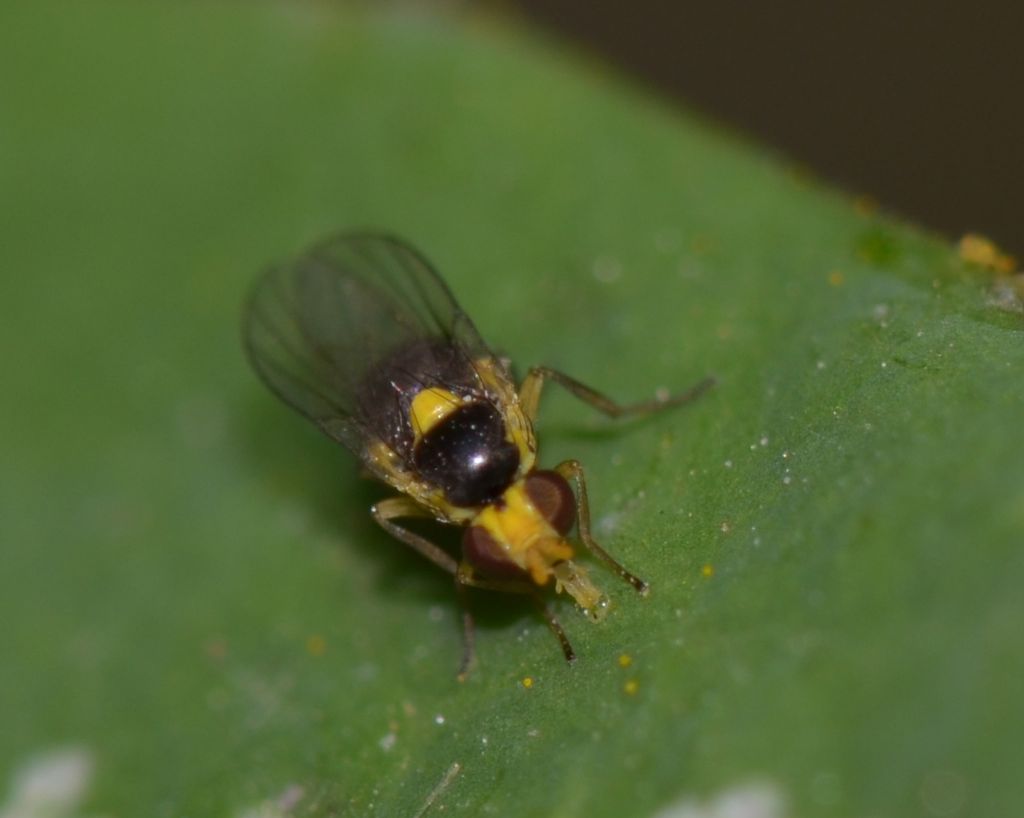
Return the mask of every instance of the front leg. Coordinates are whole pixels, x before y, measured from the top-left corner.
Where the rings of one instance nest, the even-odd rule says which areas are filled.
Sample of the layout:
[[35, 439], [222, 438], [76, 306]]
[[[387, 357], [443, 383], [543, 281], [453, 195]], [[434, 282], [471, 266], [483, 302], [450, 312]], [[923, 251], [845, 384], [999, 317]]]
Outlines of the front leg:
[[418, 517], [423, 518], [432, 516], [411, 499], [404, 497], [394, 497], [384, 500], [372, 507], [371, 512], [376, 522], [395, 538], [409, 546], [436, 565], [455, 577], [456, 590], [463, 612], [463, 654], [457, 678], [464, 682], [475, 655], [475, 625], [464, 591], [465, 584], [460, 577], [462, 570], [456, 560], [440, 547], [421, 536], [392, 522], [396, 518]]
[[567, 479], [572, 479], [576, 487], [576, 510], [577, 522], [580, 538], [585, 546], [624, 580], [630, 584], [643, 596], [649, 592], [649, 584], [630, 572], [596, 542], [591, 535], [591, 522], [587, 489], [582, 465], [577, 460], [567, 460], [555, 467], [555, 471]]
[[400, 541], [409, 546], [436, 565], [450, 574], [455, 575], [458, 570], [458, 563], [453, 557], [440, 547], [421, 536], [392, 522], [396, 518], [407, 518], [411, 517], [428, 518], [433, 517], [426, 510], [407, 497], [392, 497], [375, 504], [371, 509], [371, 513], [377, 523], [386, 531]]

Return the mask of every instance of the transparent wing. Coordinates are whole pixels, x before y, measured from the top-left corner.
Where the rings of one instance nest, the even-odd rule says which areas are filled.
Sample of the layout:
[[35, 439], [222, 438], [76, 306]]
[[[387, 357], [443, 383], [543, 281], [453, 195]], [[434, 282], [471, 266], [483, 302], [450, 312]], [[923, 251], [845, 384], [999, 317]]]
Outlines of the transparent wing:
[[462, 312], [446, 285], [423, 256], [403, 241], [384, 234], [348, 233], [328, 239], [290, 263], [270, 269], [257, 281], [246, 306], [243, 331], [246, 350], [254, 368], [273, 392], [332, 437], [361, 455], [367, 438], [393, 439], [397, 422], [406, 416], [399, 404], [416, 386], [446, 384], [464, 391], [482, 390], [473, 362], [490, 354], [469, 318]]

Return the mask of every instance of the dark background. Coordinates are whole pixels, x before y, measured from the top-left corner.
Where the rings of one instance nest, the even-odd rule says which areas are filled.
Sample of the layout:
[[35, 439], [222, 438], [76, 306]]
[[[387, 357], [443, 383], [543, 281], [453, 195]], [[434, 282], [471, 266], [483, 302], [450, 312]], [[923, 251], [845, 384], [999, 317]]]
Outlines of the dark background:
[[983, 233], [1020, 258], [1024, 253], [1024, 115], [1024, 2], [910, 2], [867, 0], [814, 3], [799, 0], [687, 2], [648, 0], [602, 4], [587, 0], [512, 0], [527, 17], [679, 101], [778, 150], [853, 193], [871, 195], [886, 209], [954, 237], [973, 230]]

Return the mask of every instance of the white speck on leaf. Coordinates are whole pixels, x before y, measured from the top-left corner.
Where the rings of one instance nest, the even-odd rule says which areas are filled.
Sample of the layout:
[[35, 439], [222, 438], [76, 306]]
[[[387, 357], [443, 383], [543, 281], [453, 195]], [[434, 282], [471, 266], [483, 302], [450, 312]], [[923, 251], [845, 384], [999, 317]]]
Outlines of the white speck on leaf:
[[617, 259], [607, 256], [600, 256], [593, 262], [592, 271], [596, 280], [602, 283], [611, 283], [621, 277], [622, 271], [622, 265]]
[[748, 782], [729, 788], [702, 800], [692, 796], [685, 796], [664, 807], [655, 814], [652, 818], [787, 818], [789, 813], [784, 795], [777, 785], [769, 781], [758, 780]]
[[0, 807], [0, 818], [69, 818], [77, 812], [80, 802], [84, 799], [93, 775], [94, 762], [91, 754], [83, 748], [67, 747], [50, 751], [32, 758], [16, 769], [11, 779], [7, 798]]
[[301, 800], [305, 793], [304, 788], [297, 784], [291, 784], [275, 797], [267, 799], [249, 807], [238, 813], [239, 818], [288, 818]]

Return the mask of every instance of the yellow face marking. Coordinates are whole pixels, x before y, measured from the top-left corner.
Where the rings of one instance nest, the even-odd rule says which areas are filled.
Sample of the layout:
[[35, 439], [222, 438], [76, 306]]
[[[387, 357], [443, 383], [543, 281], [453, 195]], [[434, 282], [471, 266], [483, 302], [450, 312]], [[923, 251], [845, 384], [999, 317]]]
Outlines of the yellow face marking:
[[586, 570], [572, 561], [573, 548], [545, 519], [531, 501], [525, 489], [525, 481], [521, 480], [513, 484], [503, 495], [501, 503], [485, 507], [472, 521], [472, 525], [484, 528], [512, 562], [529, 573], [531, 580], [538, 585], [544, 585], [553, 577], [556, 583], [556, 591], [569, 593], [587, 617], [596, 622], [604, 618], [608, 609], [608, 599], [591, 581]]
[[528, 495], [523, 481], [517, 481], [504, 493], [501, 503], [485, 507], [474, 520], [474, 524], [483, 527], [506, 553], [510, 560], [529, 572], [533, 581], [539, 585], [545, 584], [550, 577], [552, 564], [572, 557], [573, 549], [551, 526], [535, 507]]
[[409, 410], [411, 424], [417, 442], [435, 426], [463, 405], [464, 401], [448, 390], [438, 387], [432, 387], [420, 391], [414, 397]]

